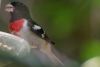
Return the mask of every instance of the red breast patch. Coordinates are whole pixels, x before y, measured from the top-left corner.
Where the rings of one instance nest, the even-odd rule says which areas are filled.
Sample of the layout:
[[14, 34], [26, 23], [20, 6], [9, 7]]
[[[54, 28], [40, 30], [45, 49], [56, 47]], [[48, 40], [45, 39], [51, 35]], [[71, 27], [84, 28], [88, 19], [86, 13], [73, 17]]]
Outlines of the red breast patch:
[[17, 32], [19, 32], [23, 26], [24, 20], [25, 19], [19, 19], [21, 20], [17, 20], [15, 21], [10, 23], [9, 25], [9, 29], [12, 33], [12, 31]]

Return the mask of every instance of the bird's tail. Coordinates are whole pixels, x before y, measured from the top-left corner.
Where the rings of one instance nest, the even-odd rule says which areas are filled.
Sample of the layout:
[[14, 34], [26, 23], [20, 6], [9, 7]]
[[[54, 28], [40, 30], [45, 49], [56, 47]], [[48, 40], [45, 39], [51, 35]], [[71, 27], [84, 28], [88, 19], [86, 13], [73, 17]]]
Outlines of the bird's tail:
[[49, 40], [49, 38], [46, 34], [44, 39], [50, 43], [54, 45], [55, 45], [55, 42], [53, 40], [52, 42], [50, 38]]
[[53, 53], [52, 49], [52, 45], [50, 43], [46, 43], [42, 49], [39, 50], [41, 51], [48, 56], [50, 60], [55, 64], [53, 65], [59, 65], [64, 66], [63, 62]]

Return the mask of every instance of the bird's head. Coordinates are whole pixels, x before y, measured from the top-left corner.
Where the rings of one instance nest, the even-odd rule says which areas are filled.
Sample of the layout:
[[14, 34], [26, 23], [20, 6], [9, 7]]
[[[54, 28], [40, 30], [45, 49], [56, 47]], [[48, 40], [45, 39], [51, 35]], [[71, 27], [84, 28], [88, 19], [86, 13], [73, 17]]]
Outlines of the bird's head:
[[9, 13], [10, 13], [13, 18], [29, 18], [30, 16], [28, 8], [24, 3], [18, 2], [12, 2], [8, 4], [5, 6], [5, 11]]
[[23, 12], [24, 10], [27, 11], [28, 9], [26, 5], [20, 2], [10, 2], [12, 3], [8, 3], [5, 7], [5, 11], [10, 12], [14, 13], [12, 12], [16, 11]]

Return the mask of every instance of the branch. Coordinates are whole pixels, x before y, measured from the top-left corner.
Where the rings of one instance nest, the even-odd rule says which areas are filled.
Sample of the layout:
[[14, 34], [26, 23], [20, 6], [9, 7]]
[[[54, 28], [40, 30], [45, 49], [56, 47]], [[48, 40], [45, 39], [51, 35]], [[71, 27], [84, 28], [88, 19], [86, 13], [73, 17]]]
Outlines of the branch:
[[[20, 59], [20, 62], [24, 62], [28, 64], [33, 67], [33, 62], [37, 60], [35, 60], [36, 58], [41, 61], [42, 64], [47, 65], [54, 65], [52, 66], [57, 65], [55, 66], [60, 65], [64, 65], [61, 60], [57, 57], [56, 56], [52, 51], [51, 48], [51, 44], [47, 43], [48, 44], [44, 44], [44, 41], [42, 45], [42, 42], [40, 47], [42, 47], [38, 49], [32, 48], [31, 48], [28, 42], [23, 39], [8, 33], [2, 32], [0, 32], [0, 55], [3, 55], [7, 57], [9, 56], [15, 58], [13, 59], [17, 59], [19, 61]], [[21, 59], [24, 58], [24, 61]], [[29, 60], [29, 59], [33, 59], [34, 60]], [[35, 64], [37, 65], [40, 63]]]
[[27, 41], [25, 41], [25, 40], [13, 35], [3, 32], [0, 31], [0, 51], [6, 53], [10, 54], [8, 55], [17, 56], [21, 56], [25, 55], [30, 52], [30, 47]]

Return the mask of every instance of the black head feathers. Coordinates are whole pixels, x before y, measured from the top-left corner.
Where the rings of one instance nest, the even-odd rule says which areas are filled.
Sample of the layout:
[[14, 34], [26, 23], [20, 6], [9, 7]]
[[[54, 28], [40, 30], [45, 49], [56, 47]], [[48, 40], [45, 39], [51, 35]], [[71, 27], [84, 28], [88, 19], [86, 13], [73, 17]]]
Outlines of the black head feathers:
[[23, 10], [27, 11], [28, 9], [28, 7], [23, 3], [15, 1], [16, 2], [11, 2], [11, 6], [12, 4], [15, 8], [15, 9], [19, 10], [18, 9], [23, 11]]
[[19, 7], [23, 6], [21, 7], [26, 7], [26, 5], [25, 4], [20, 2], [15, 1], [10, 3], [15, 7], [21, 6]]
[[12, 20], [14, 20], [22, 18], [29, 19], [30, 17], [29, 9], [28, 8], [25, 4], [20, 2], [15, 1], [10, 3], [15, 9], [14, 10], [14, 12], [12, 12]]

